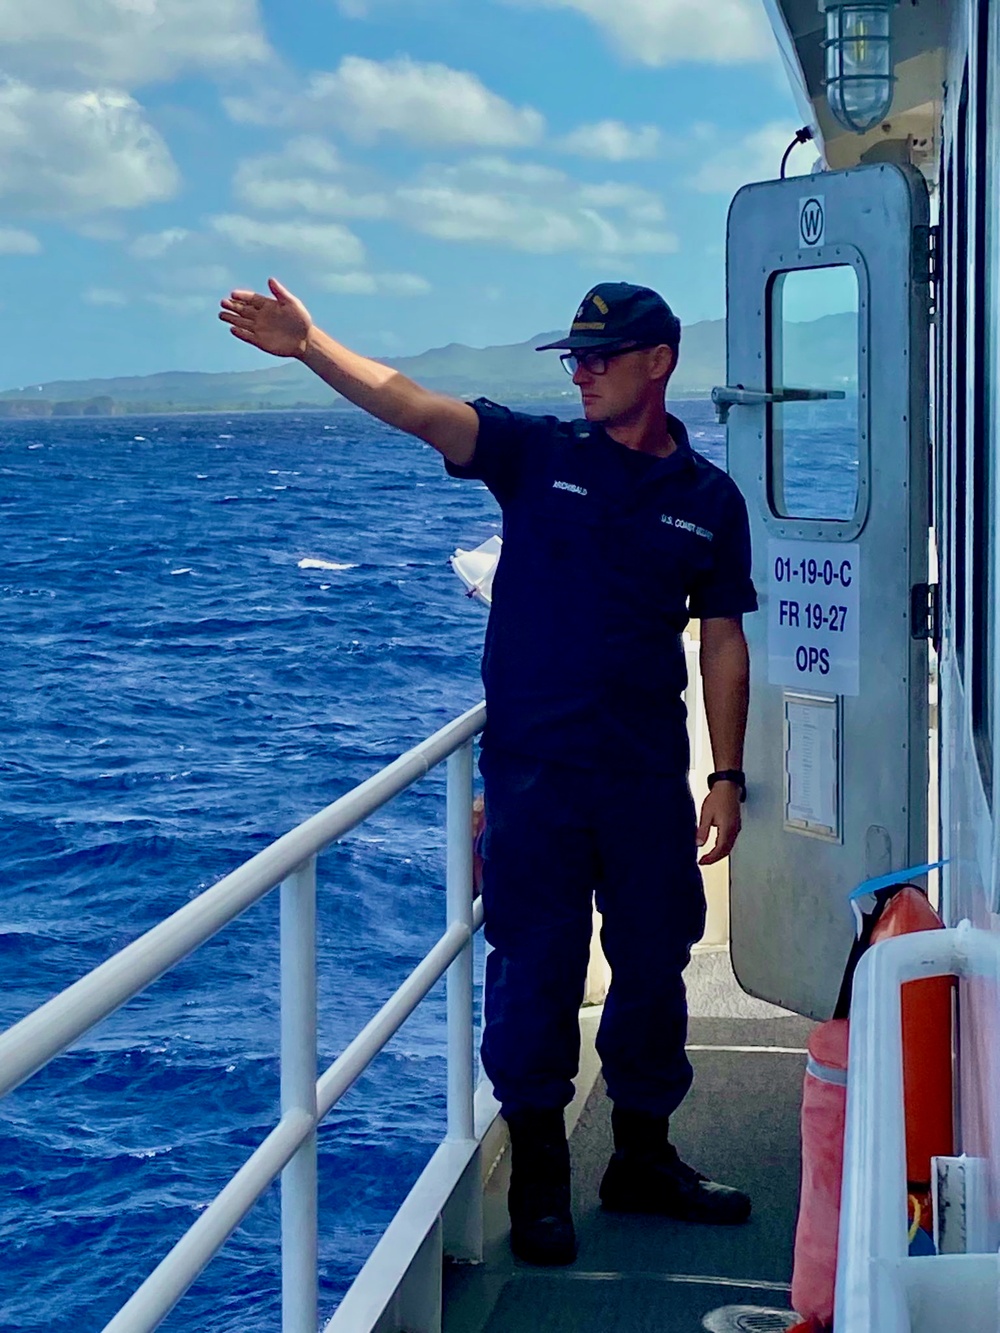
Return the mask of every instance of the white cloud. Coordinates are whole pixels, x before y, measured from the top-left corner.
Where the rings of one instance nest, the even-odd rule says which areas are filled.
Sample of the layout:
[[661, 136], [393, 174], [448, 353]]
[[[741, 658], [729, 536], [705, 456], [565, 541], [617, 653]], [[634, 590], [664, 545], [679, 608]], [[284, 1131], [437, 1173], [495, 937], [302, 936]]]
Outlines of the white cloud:
[[245, 164], [237, 173], [234, 183], [237, 200], [246, 207], [267, 211], [295, 211], [316, 215], [375, 219], [387, 216], [389, 205], [385, 196], [378, 193], [353, 193], [345, 185], [334, 182], [320, 182], [303, 177], [277, 178], [255, 170], [253, 164]]
[[541, 254], [574, 252], [610, 256], [674, 252], [678, 247], [677, 237], [664, 226], [655, 225], [665, 219], [664, 207], [656, 195], [639, 187], [611, 182], [601, 185], [582, 185], [552, 168], [525, 171], [523, 164], [509, 164], [503, 159], [479, 157], [456, 167], [428, 169], [420, 180], [395, 192], [399, 218], [412, 228], [441, 240], [475, 242]]
[[359, 269], [364, 265], [365, 252], [361, 241], [345, 227], [335, 223], [315, 223], [291, 221], [273, 222], [256, 220], [242, 215], [221, 215], [212, 218], [210, 224], [215, 232], [239, 248], [249, 251], [268, 251], [293, 256], [316, 265], [322, 265], [336, 271], [350, 271]]
[[412, 210], [412, 227], [440, 240], [498, 243], [529, 252], [554, 253], [578, 248], [583, 240], [578, 220], [564, 209], [502, 194], [484, 191], [472, 192], [446, 185], [403, 188], [399, 193], [402, 203]]
[[175, 246], [186, 240], [191, 234], [188, 230], [181, 228], [169, 228], [159, 232], [143, 234], [135, 238], [129, 247], [129, 251], [134, 257], [142, 259], [153, 259], [161, 257]]
[[[716, 193], [732, 195], [747, 182], [778, 178], [783, 153], [795, 135], [795, 127], [781, 122], [771, 122], [732, 142], [707, 151], [698, 168], [685, 182], [686, 187], [702, 193]], [[787, 175], [808, 174], [816, 158], [815, 147], [807, 144], [796, 149], [789, 157]]]
[[611, 161], [622, 161], [655, 157], [660, 147], [660, 130], [654, 125], [631, 127], [619, 121], [605, 120], [594, 124], [583, 125], [558, 141], [557, 146], [564, 151], [586, 157]]
[[425, 279], [417, 275], [402, 273], [385, 273], [377, 274], [358, 271], [338, 274], [329, 274], [320, 279], [320, 285], [329, 291], [344, 295], [386, 295], [404, 297], [424, 296], [431, 291], [431, 284]]
[[84, 301], [91, 305], [121, 307], [126, 305], [130, 302], [128, 296], [119, 290], [94, 286], [87, 289], [83, 294]]
[[75, 220], [72, 225], [75, 233], [88, 239], [104, 243], [122, 243], [127, 239], [128, 231], [118, 220], [111, 220], [98, 214], [84, 219]]
[[602, 215], [599, 211], [568, 202], [547, 204], [521, 197], [483, 191], [473, 193], [448, 186], [408, 188], [400, 191], [401, 202], [412, 207], [411, 226], [440, 240], [478, 242], [541, 254], [587, 251], [603, 254], [658, 253], [676, 251], [677, 238], [667, 231], [625, 226]]
[[[344, 169], [343, 159], [336, 147], [327, 140], [319, 136], [303, 135], [289, 142], [284, 151], [283, 158], [285, 162], [326, 174], [336, 174]], [[262, 161], [271, 159], [258, 159]]]
[[414, 15], [413, 11], [418, 8], [423, 11], [449, 3], [449, 0], [335, 0], [337, 9], [345, 18], [364, 19], [371, 17], [376, 10], [394, 8], [401, 11], [406, 11], [411, 19]]
[[633, 220], [650, 221], [661, 221], [667, 216], [661, 199], [642, 187], [616, 182], [607, 182], [593, 185], [582, 185], [578, 187], [580, 202], [586, 206], [624, 209]]
[[[238, 198], [249, 210], [293, 209], [300, 215], [381, 218], [447, 242], [471, 242], [540, 254], [575, 253], [621, 256], [674, 252], [678, 246], [659, 195], [640, 186], [621, 182], [580, 183], [563, 171], [537, 162], [515, 161], [498, 154], [483, 154], [452, 165], [431, 165], [402, 185], [375, 181], [343, 163], [323, 141], [311, 139], [291, 141], [281, 153], [245, 161], [237, 168], [234, 186]], [[213, 230], [245, 248], [251, 245], [302, 254], [332, 270], [333, 276], [323, 280], [331, 290], [361, 294], [425, 294], [424, 279], [370, 272], [366, 264], [350, 260], [351, 248], [361, 243], [342, 226], [311, 222], [269, 223], [244, 216], [214, 219]]]
[[567, 9], [579, 13], [596, 24], [626, 58], [650, 66], [665, 66], [690, 61], [733, 64], [773, 59], [775, 43], [762, 6], [755, 0], [679, 0], [616, 0], [612, 5], [605, 0], [506, 0], [522, 7]]
[[[324, 271], [317, 276], [317, 282], [327, 290], [342, 295], [414, 297], [426, 295], [431, 289], [430, 283], [421, 276], [403, 272], [369, 272], [365, 266], [365, 250], [360, 240], [345, 227], [336, 223], [294, 222], [286, 221], [270, 222], [239, 215], [222, 215], [211, 219], [212, 230], [241, 249], [271, 251], [294, 257]], [[213, 273], [213, 286], [220, 287], [229, 285], [228, 277], [222, 282], [223, 269]], [[304, 180], [300, 184], [304, 190], [309, 182]], [[296, 156], [296, 146], [292, 145], [292, 157]], [[287, 192], [283, 202], [290, 202]]]
[[248, 208], [267, 211], [297, 211], [315, 215], [375, 218], [387, 216], [390, 202], [383, 192], [349, 185], [344, 179], [330, 179], [342, 172], [342, 164], [335, 150], [322, 139], [304, 138], [290, 142], [283, 153], [245, 160], [238, 166], [234, 179], [234, 192], [239, 202]]
[[335, 127], [358, 143], [372, 144], [384, 135], [395, 135], [423, 146], [523, 146], [538, 142], [544, 133], [544, 118], [531, 107], [516, 107], [489, 90], [475, 75], [435, 63], [419, 63], [406, 56], [383, 62], [347, 55], [336, 71], [314, 74], [303, 94], [229, 98], [224, 102], [232, 118], [245, 123], [296, 125], [314, 130]]
[[22, 0], [0, 0], [0, 47], [5, 48], [5, 67], [27, 78], [56, 78], [63, 87], [74, 77], [79, 85], [112, 85], [131, 87], [150, 81], [169, 79], [189, 70], [213, 72], [259, 62], [268, 56], [269, 48], [262, 29], [258, 0], [48, 0], [38, 5]]
[[0, 198], [7, 213], [60, 215], [130, 208], [169, 198], [178, 188], [179, 175], [164, 140], [144, 121], [142, 109], [130, 96], [112, 91], [73, 93], [37, 90], [20, 81], [0, 81]]
[[32, 234], [23, 230], [12, 228], [0, 227], [0, 255], [34, 255], [41, 252], [42, 246], [38, 239]]
[[171, 270], [164, 281], [172, 287], [206, 290], [215, 293], [224, 290], [228, 293], [234, 282], [233, 276], [229, 269], [220, 264], [207, 263], [199, 265], [192, 265]]
[[461, 170], [470, 171], [495, 178], [501, 181], [514, 183], [516, 187], [561, 186], [569, 179], [563, 171], [536, 163], [519, 161], [515, 162], [501, 156], [478, 156], [467, 161]]

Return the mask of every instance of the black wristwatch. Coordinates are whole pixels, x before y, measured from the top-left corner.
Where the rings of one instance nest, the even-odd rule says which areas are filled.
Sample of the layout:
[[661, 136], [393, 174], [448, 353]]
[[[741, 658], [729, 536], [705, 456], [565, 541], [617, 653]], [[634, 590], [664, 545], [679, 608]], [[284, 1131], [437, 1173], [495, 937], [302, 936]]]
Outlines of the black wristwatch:
[[741, 802], [745, 802], [747, 793], [745, 773], [741, 770], [722, 770], [710, 774], [706, 780], [710, 791], [718, 781], [727, 781], [735, 783], [739, 789], [739, 798]]

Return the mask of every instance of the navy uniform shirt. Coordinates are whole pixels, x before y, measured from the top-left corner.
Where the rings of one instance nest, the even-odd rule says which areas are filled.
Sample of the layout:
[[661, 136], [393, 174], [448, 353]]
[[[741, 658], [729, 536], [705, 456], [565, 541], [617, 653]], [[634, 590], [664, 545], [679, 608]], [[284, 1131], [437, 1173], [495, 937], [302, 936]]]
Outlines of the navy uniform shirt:
[[683, 423], [670, 415], [669, 429], [677, 448], [668, 458], [659, 458], [618, 445], [600, 425], [519, 414], [482, 399], [473, 404], [480, 420], [476, 452], [469, 466], [445, 465], [452, 476], [482, 479], [497, 499], [503, 512], [503, 548], [495, 576], [483, 661], [487, 709], [486, 745], [575, 765], [625, 767], [672, 773], [688, 769], [686, 714], [681, 696], [687, 681], [681, 633], [690, 618], [735, 617], [756, 609], [746, 505], [728, 475], [692, 450]]

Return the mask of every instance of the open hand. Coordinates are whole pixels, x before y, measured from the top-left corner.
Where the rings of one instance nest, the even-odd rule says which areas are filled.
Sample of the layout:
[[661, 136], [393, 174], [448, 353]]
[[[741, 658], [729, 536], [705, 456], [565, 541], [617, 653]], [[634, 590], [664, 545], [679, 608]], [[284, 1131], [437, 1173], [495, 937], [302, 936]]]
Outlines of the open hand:
[[246, 290], [234, 290], [228, 298], [221, 301], [220, 320], [229, 324], [232, 335], [275, 356], [286, 357], [299, 356], [305, 350], [307, 337], [313, 322], [306, 307], [273, 277], [267, 282], [274, 299]]
[[699, 865], [712, 865], [728, 856], [736, 841], [741, 828], [740, 792], [735, 784], [727, 781], [717, 783], [709, 792], [702, 805], [696, 840], [699, 847], [704, 847], [708, 840], [712, 827], [716, 829], [715, 845], [699, 859]]

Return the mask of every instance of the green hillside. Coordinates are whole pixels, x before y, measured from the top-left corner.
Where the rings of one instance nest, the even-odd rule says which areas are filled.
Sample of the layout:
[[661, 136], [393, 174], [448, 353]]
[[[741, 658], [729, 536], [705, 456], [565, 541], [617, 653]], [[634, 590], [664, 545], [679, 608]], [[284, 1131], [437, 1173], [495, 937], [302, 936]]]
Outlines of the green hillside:
[[[268, 362], [248, 350], [247, 361], [260, 360], [260, 368], [228, 373], [164, 372], [148, 376], [53, 382], [0, 392], [0, 416], [27, 416], [78, 413], [225, 411], [328, 406], [338, 398], [297, 361]], [[430, 388], [466, 397], [486, 396], [505, 403], [547, 399], [575, 392], [553, 353], [537, 354], [533, 348], [560, 335], [543, 332], [523, 343], [482, 348], [453, 344], [412, 356], [384, 361]], [[801, 386], [850, 385], [856, 381], [855, 316], [844, 314], [786, 327], [786, 366]], [[695, 323], [684, 330], [679, 366], [670, 388], [676, 398], [705, 395], [725, 380], [725, 322], [720, 320]]]

